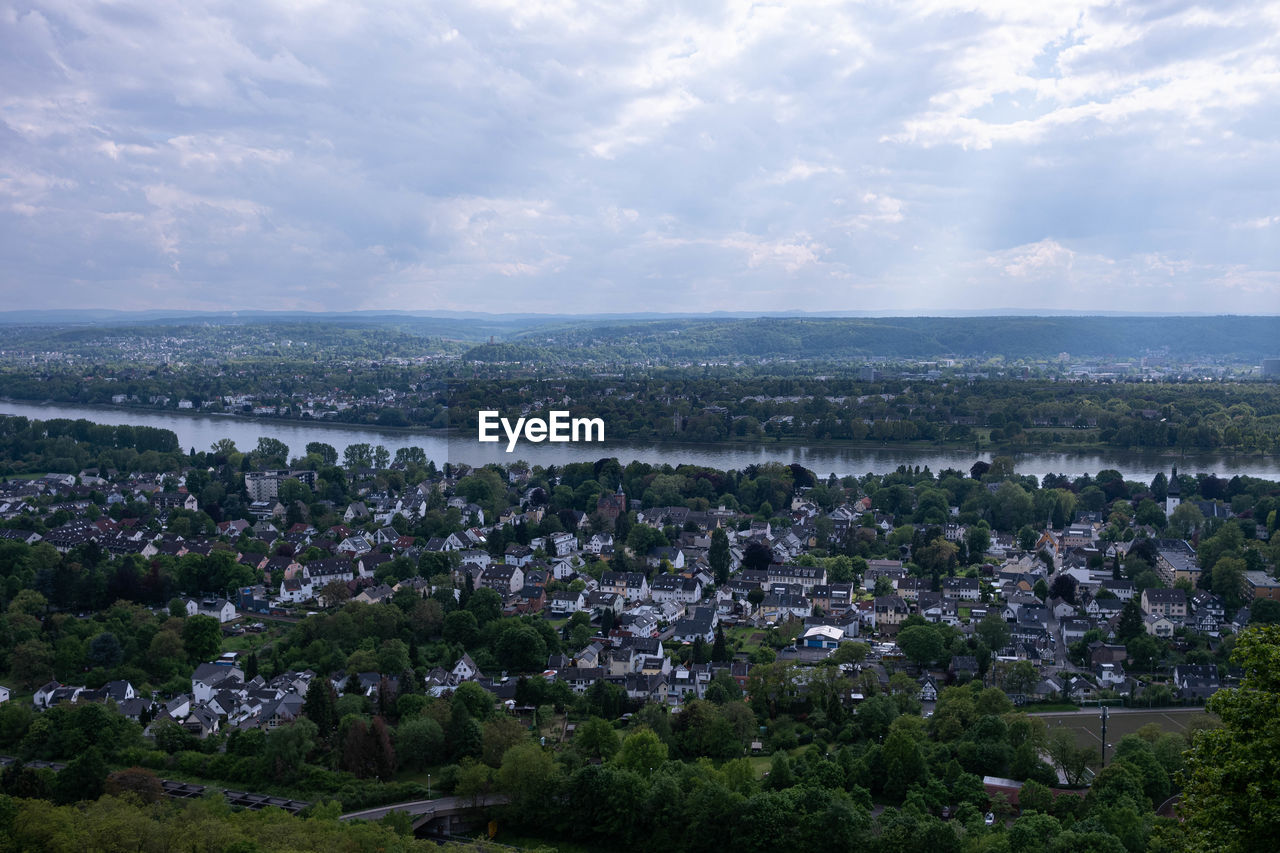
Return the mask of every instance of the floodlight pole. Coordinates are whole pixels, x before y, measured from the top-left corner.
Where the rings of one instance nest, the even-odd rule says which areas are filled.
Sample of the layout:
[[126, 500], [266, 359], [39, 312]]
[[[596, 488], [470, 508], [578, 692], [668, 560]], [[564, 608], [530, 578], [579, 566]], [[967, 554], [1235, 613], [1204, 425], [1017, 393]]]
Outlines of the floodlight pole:
[[1109, 715], [1109, 710], [1108, 706], [1102, 705], [1100, 699], [1100, 705], [1101, 711], [1100, 715], [1101, 725], [1101, 741], [1102, 767], [1105, 768], [1106, 764], [1107, 736], [1107, 723]]

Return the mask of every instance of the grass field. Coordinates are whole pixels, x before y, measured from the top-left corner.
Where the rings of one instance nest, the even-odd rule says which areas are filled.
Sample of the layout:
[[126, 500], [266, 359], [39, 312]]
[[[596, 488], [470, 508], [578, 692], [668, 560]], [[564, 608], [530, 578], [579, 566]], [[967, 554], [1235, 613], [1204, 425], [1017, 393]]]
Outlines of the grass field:
[[[1143, 726], [1154, 723], [1160, 726], [1164, 731], [1185, 734], [1194, 726], [1199, 727], [1210, 721], [1217, 720], [1200, 709], [1157, 709], [1131, 711], [1112, 708], [1107, 724], [1107, 742], [1114, 747], [1124, 735], [1136, 733]], [[1101, 747], [1101, 724], [1098, 709], [1085, 709], [1078, 713], [1050, 713], [1033, 715], [1045, 721], [1050, 731], [1062, 727], [1072, 730], [1079, 746]]]

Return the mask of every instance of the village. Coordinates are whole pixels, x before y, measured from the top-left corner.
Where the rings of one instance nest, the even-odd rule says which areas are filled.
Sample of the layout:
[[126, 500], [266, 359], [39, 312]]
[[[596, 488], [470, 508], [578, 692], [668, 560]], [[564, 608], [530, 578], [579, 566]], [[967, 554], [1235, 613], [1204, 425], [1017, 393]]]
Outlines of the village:
[[[467, 681], [488, 691], [497, 707], [516, 708], [518, 680], [533, 675], [582, 695], [601, 682], [621, 688], [633, 708], [652, 703], [677, 711], [692, 699], [705, 699], [722, 672], [748, 692], [752, 667], [781, 661], [793, 665], [802, 690], [808, 672], [835, 664], [846, 676], [843, 699], [851, 711], [873, 693], [909, 694], [927, 717], [941, 687], [975, 680], [1003, 689], [1017, 705], [1101, 702], [1147, 706], [1198, 705], [1239, 676], [1215, 656], [1217, 646], [1280, 601], [1280, 583], [1259, 569], [1242, 572], [1237, 596], [1222, 596], [1205, 583], [1193, 544], [1132, 520], [1118, 536], [1116, 512], [1078, 511], [1059, 529], [991, 530], [987, 522], [961, 523], [961, 507], [951, 506], [929, 540], [908, 524], [912, 511], [886, 512], [854, 482], [795, 487], [788, 508], [770, 518], [693, 499], [688, 506], [647, 506], [618, 487], [591, 497], [590, 510], [552, 509], [544, 485], [556, 488], [556, 476], [517, 466], [501, 472], [518, 501], [492, 513], [462, 493], [473, 470], [459, 465], [399, 489], [378, 488], [378, 470], [352, 471], [352, 501], [325, 507], [338, 522], [322, 528], [287, 518], [311, 511], [280, 500], [292, 488], [317, 486], [317, 470], [252, 470], [241, 477], [248, 518], [223, 520], [205, 535], [190, 529], [199, 505], [185, 475], [77, 473], [10, 481], [0, 487], [0, 517], [12, 521], [38, 513], [59, 523], [41, 534], [14, 526], [0, 530], [0, 538], [50, 546], [61, 554], [94, 547], [109, 559], [199, 556], [223, 566], [220, 583], [169, 603], [176, 616], [210, 618], [227, 640], [338, 609], [351, 602], [389, 608], [407, 598], [460, 601], [483, 589], [503, 615], [544, 619], [563, 636], [563, 649], [516, 671], [499, 666], [487, 649], [473, 656], [461, 642], [455, 656], [428, 668], [413, 660], [393, 671], [280, 672], [269, 678], [246, 669], [243, 651], [218, 652], [191, 672], [189, 689], [167, 695], [119, 679], [92, 686], [47, 681], [31, 695], [37, 710], [65, 703], [106, 702], [147, 726], [169, 719], [199, 738], [229, 729], [272, 729], [297, 719], [312, 679], [327, 679], [339, 695], [353, 690], [374, 700], [386, 689], [446, 697]], [[431, 509], [454, 520], [454, 529], [426, 538], [408, 533]], [[1200, 518], [1240, 526], [1224, 502], [1188, 501]], [[1171, 519], [1183, 504], [1175, 469], [1160, 508]], [[1136, 579], [1121, 569], [1140, 549], [1155, 556]], [[852, 542], [878, 543], [893, 556], [847, 556]], [[147, 523], [110, 509], [149, 507]], [[954, 557], [960, 548], [982, 548], [963, 566]], [[979, 487], [994, 496], [1000, 482]]]

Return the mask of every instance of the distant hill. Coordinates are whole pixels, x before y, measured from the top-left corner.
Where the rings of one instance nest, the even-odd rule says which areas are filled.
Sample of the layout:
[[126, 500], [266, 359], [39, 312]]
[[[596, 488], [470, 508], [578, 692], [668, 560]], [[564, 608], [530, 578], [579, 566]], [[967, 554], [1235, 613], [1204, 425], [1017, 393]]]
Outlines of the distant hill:
[[411, 337], [459, 342], [470, 361], [569, 363], [580, 361], [610, 361], [759, 358], [828, 359], [971, 357], [1051, 358], [1065, 351], [1073, 357], [1133, 358], [1158, 352], [1181, 362], [1204, 358], [1256, 364], [1263, 358], [1280, 356], [1280, 316], [959, 316], [937, 317], [666, 315], [500, 315], [405, 312], [211, 312], [66, 310], [0, 312], [0, 323], [10, 325], [12, 341], [46, 339], [52, 331], [63, 341], [73, 329], [79, 339], [92, 337], [95, 329], [251, 326], [296, 327], [305, 340], [307, 328], [381, 330]]
[[1073, 357], [1131, 358], [1161, 351], [1180, 361], [1207, 358], [1252, 362], [1280, 353], [1280, 317], [999, 317], [806, 318], [692, 319], [603, 323], [581, 322], [521, 332], [498, 345], [474, 347], [465, 356], [476, 361], [664, 358], [668, 359], [781, 357], [802, 359], [887, 357], [906, 358], [1001, 356], [1008, 358], [1051, 358], [1065, 351]]

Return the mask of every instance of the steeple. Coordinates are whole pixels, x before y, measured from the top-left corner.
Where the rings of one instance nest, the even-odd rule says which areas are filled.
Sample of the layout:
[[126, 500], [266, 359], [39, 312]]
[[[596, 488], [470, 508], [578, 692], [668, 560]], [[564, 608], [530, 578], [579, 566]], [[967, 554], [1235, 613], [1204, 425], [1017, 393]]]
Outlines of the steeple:
[[1166, 503], [1165, 510], [1166, 516], [1171, 516], [1176, 508], [1181, 504], [1181, 497], [1176, 466], [1173, 465], [1166, 493]]

